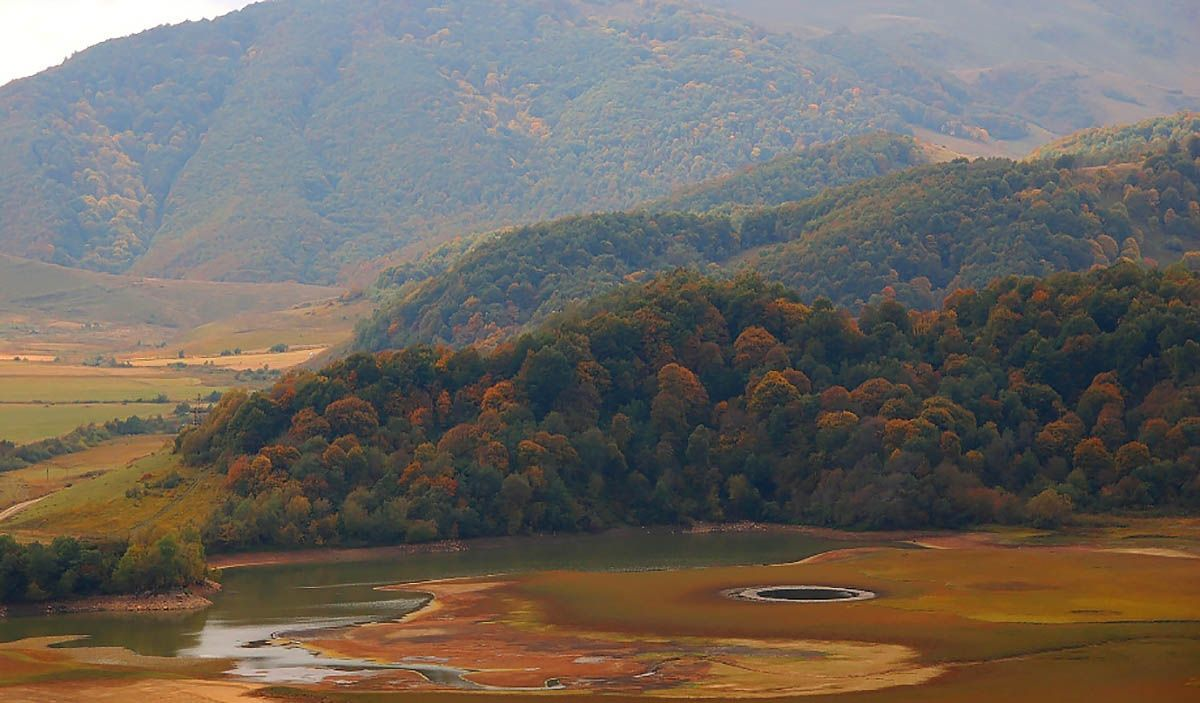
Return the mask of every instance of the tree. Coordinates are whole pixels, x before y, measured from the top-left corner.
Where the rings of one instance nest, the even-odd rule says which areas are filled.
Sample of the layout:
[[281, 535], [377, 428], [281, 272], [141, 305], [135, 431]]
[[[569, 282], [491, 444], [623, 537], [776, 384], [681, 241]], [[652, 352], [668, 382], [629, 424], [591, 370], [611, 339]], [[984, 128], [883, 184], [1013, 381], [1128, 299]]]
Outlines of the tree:
[[761, 366], [766, 360], [769, 353], [774, 349], [780, 346], [779, 340], [767, 330], [758, 326], [752, 326], [745, 329], [738, 337], [734, 344], [735, 362], [741, 368], [749, 369]]
[[1088, 438], [1083, 440], [1076, 446], [1073, 457], [1073, 463], [1076, 469], [1082, 470], [1093, 488], [1108, 485], [1116, 479], [1114, 460], [1102, 441], [1097, 438]]
[[348, 435], [354, 435], [365, 439], [371, 437], [379, 427], [379, 417], [373, 405], [355, 396], [350, 396], [329, 404], [325, 409], [324, 418], [329, 425], [333, 434], [337, 436]]
[[652, 400], [651, 417], [656, 427], [664, 433], [669, 433], [682, 440], [690, 429], [704, 420], [709, 404], [707, 391], [696, 375], [690, 370], [676, 363], [663, 365], [657, 375], [658, 392]]
[[549, 411], [561, 393], [574, 378], [573, 367], [564, 354], [554, 347], [546, 347], [536, 352], [529, 352], [520, 374], [526, 393], [536, 412], [541, 416]]
[[785, 407], [798, 401], [801, 395], [798, 389], [788, 381], [785, 375], [777, 371], [768, 371], [751, 392], [748, 408], [757, 415], [762, 416], [770, 414], [774, 409]]

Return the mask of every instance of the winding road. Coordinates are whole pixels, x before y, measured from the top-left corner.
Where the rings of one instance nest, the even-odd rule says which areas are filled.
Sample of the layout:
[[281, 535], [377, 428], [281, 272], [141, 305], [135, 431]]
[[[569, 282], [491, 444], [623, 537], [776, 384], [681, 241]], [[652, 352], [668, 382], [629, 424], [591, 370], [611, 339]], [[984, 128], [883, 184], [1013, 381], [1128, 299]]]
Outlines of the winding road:
[[19, 503], [9, 507], [0, 512], [0, 522], [2, 522], [26, 509], [52, 495], [51, 494]]

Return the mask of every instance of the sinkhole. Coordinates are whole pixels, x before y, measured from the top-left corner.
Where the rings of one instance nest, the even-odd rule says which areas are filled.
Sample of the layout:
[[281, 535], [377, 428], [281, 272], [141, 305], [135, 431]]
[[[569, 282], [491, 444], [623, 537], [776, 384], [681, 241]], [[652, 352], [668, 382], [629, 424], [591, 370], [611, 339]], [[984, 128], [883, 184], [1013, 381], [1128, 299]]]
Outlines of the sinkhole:
[[803, 603], [819, 603], [869, 600], [876, 597], [875, 593], [861, 589], [842, 587], [804, 585], [800, 586], [784, 585], [782, 586], [765, 586], [731, 589], [724, 592], [727, 597], [743, 601], [776, 603], [780, 602]]

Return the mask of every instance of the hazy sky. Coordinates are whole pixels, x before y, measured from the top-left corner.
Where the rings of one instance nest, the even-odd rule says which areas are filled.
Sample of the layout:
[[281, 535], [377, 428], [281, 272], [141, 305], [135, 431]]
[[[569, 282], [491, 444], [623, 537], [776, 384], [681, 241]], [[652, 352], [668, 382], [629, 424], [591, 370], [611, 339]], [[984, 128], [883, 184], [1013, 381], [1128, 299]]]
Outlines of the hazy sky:
[[176, 23], [191, 19], [211, 18], [250, 4], [252, 0], [0, 0], [0, 84], [33, 74], [60, 63], [71, 54], [111, 38], [130, 35], [158, 25]]

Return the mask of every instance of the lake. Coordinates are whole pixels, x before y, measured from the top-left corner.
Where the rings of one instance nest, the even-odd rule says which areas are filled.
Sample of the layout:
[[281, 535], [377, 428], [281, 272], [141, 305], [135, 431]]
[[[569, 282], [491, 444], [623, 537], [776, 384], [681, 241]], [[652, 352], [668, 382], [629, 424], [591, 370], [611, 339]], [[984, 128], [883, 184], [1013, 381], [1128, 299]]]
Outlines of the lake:
[[[380, 668], [373, 662], [326, 659], [296, 646], [283, 646], [276, 641], [308, 631], [398, 618], [421, 607], [427, 598], [418, 593], [382, 592], [378, 586], [435, 579], [544, 570], [636, 570], [781, 563], [799, 560], [823, 551], [856, 545], [789, 531], [758, 531], [693, 534], [662, 530], [624, 530], [597, 535], [518, 538], [472, 542], [466, 551], [407, 555], [384, 561], [325, 564], [298, 564], [230, 569], [222, 576], [223, 590], [212, 598], [213, 606], [202, 611], [178, 613], [99, 613], [20, 617], [0, 621], [0, 641], [47, 636], [84, 635], [74, 646], [121, 646], [143, 655], [231, 659], [230, 675], [263, 683], [300, 683], [317, 681], [349, 671]], [[452, 673], [433, 667], [421, 673], [434, 680], [444, 677], [452, 685], [458, 678]]]

